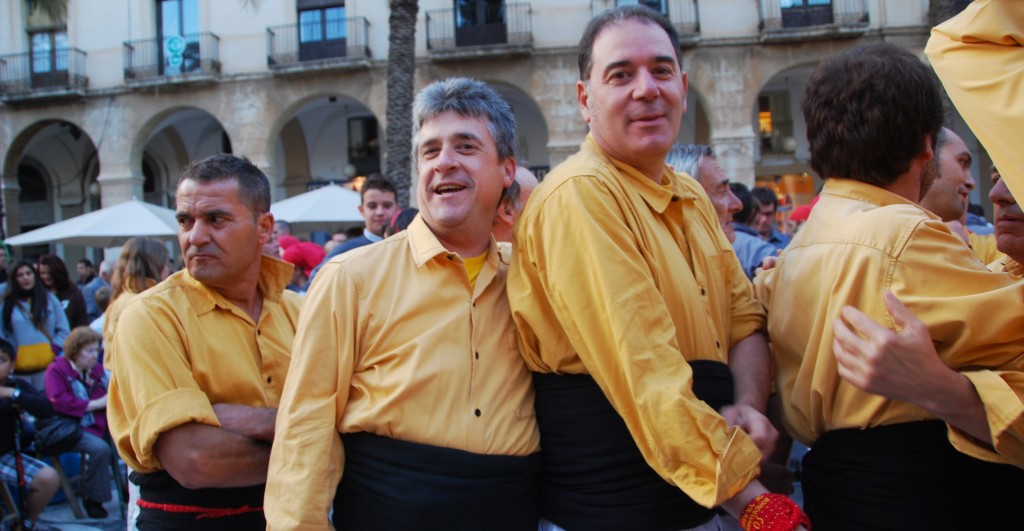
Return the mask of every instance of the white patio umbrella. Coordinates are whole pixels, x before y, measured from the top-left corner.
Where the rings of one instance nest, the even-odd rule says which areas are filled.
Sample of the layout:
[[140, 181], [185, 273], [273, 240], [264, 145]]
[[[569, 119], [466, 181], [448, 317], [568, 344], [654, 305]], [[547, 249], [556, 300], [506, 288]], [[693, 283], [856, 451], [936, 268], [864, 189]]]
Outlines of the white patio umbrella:
[[316, 189], [272, 204], [270, 210], [276, 220], [282, 220], [294, 225], [318, 225], [322, 227], [365, 222], [358, 209], [362, 199], [358, 193], [334, 184], [330, 184]]
[[21, 246], [48, 243], [58, 243], [97, 247], [112, 247], [121, 245], [131, 237], [142, 236], [164, 239], [174, 238], [177, 234], [177, 222], [173, 210], [135, 200], [131, 200], [72, 218], [38, 229], [5, 239], [5, 243], [12, 246]]

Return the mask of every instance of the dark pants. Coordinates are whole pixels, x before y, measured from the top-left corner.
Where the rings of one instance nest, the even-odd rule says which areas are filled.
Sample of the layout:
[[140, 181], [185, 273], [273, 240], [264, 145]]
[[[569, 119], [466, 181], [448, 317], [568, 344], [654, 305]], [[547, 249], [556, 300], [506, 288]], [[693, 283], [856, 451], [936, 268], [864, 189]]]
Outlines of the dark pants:
[[537, 482], [540, 469], [540, 453], [523, 457], [496, 455], [483, 455], [452, 449], [412, 443], [366, 433], [342, 435], [346, 456], [344, 473], [335, 497], [333, 522], [337, 530], [507, 530], [536, 531], [539, 519]]
[[945, 424], [936, 420], [899, 424], [863, 430], [847, 429], [828, 432], [816, 441], [804, 459], [802, 483], [806, 510], [815, 530], [970, 530], [1015, 528], [1020, 519], [1017, 511], [1024, 492], [1024, 469], [981, 461], [958, 452], [948, 441]]

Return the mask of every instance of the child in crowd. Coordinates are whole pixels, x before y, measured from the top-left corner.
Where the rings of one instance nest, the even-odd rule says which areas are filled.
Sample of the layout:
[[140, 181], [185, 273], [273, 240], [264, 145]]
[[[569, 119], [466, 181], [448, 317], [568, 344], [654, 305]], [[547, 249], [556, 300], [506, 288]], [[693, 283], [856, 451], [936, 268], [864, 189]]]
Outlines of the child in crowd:
[[[11, 344], [0, 338], [0, 481], [15, 487], [18, 483], [18, 472], [15, 445], [16, 425], [23, 410], [38, 418], [47, 418], [54, 414], [53, 407], [47, 398], [27, 381], [10, 375], [14, 364], [15, 353]], [[43, 530], [56, 529], [37, 522], [39, 516], [55, 493], [59, 485], [59, 479], [55, 470], [44, 463], [22, 453], [21, 458], [25, 483], [28, 489], [28, 515], [23, 515], [23, 528], [27, 530]]]

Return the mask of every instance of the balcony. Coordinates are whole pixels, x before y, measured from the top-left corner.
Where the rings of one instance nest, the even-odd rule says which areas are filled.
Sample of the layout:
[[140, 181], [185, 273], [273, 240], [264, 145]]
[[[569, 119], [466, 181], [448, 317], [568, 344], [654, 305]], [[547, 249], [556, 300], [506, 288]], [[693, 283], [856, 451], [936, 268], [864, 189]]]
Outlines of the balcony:
[[144, 86], [188, 83], [211, 82], [219, 78], [221, 70], [221, 63], [219, 59], [219, 36], [208, 32], [174, 35], [158, 38], [124, 42], [124, 77], [127, 84], [134, 86]]
[[620, 5], [629, 5], [642, 4], [652, 8], [667, 16], [679, 35], [681, 47], [687, 47], [694, 46], [700, 42], [700, 22], [698, 0], [625, 0], [591, 0], [591, 7], [592, 17], [604, 11]]
[[37, 53], [8, 54], [0, 56], [0, 101], [9, 104], [25, 103], [49, 100], [82, 98], [84, 94], [89, 80], [85, 75], [85, 52], [76, 48], [59, 48]]
[[352, 17], [348, 18], [327, 19], [324, 26], [317, 26], [294, 24], [280, 25], [267, 28], [268, 67], [274, 72], [283, 74], [290, 73], [369, 68], [371, 55], [368, 43], [369, 23], [365, 17]]
[[863, 35], [868, 28], [869, 18], [866, 0], [834, 0], [830, 1], [814, 0], [760, 0], [759, 6], [761, 18], [761, 42], [770, 43], [794, 42], [841, 38], [854, 38]]
[[533, 53], [531, 7], [530, 3], [498, 3], [500, 7], [493, 7], [491, 2], [480, 2], [479, 16], [472, 19], [456, 15], [456, 9], [429, 10], [425, 13], [427, 44], [430, 57], [436, 61], [459, 60], [481, 58], [525, 56]]

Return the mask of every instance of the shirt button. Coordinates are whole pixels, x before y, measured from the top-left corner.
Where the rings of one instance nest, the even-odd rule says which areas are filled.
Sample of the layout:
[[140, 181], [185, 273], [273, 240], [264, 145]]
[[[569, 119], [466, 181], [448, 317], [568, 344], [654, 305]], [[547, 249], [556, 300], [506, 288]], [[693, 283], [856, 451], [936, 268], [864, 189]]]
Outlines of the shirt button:
[[673, 202], [677, 202], [679, 199], [679, 197], [673, 196], [671, 200]]
[[476, 409], [475, 412], [475, 416], [480, 417], [481, 415], [481, 411], [478, 409]]
[[272, 381], [272, 378], [273, 377], [269, 376], [267, 378], [267, 382], [269, 385]]
[[478, 359], [479, 359], [479, 352], [475, 352], [475, 358]]
[[446, 256], [448, 260], [454, 260], [454, 258], [452, 254], [447, 254]]
[[260, 336], [261, 334], [261, 330], [258, 329], [257, 331], [257, 335]]
[[703, 286], [701, 289], [701, 294], [702, 296], [706, 294], [706, 290]]
[[719, 348], [720, 350], [720, 342], [716, 340], [716, 348]]

